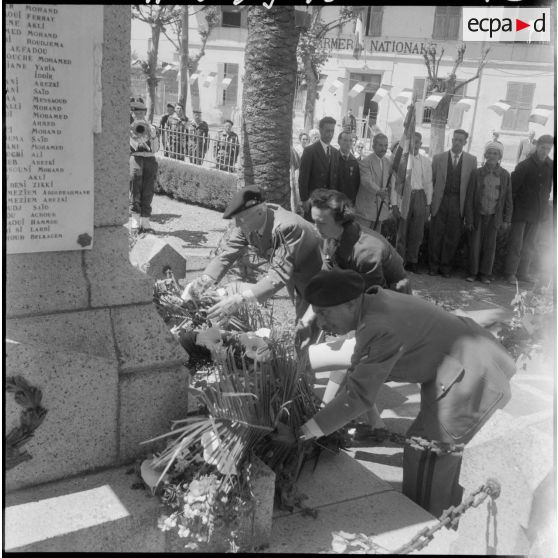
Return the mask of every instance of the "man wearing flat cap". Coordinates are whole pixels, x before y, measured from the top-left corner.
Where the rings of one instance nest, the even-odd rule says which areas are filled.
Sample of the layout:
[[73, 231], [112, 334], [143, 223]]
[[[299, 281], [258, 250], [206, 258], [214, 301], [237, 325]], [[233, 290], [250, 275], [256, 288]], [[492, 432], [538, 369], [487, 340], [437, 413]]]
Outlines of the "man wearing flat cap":
[[322, 263], [320, 249], [321, 242], [311, 224], [296, 214], [286, 210], [276, 204], [265, 203], [258, 187], [250, 186], [241, 190], [234, 195], [223, 214], [224, 219], [235, 219], [235, 226], [228, 239], [224, 250], [209, 263], [201, 277], [186, 286], [182, 296], [185, 300], [193, 293], [201, 293], [220, 281], [233, 264], [252, 246], [260, 257], [269, 261], [270, 265], [269, 270], [265, 277], [243, 292], [229, 295], [209, 309], [207, 313], [208, 318], [219, 320], [232, 313], [245, 303], [265, 301], [285, 286], [295, 305], [297, 319], [301, 317], [308, 306], [302, 298], [302, 292], [309, 281], [321, 268]]
[[514, 206], [508, 248], [505, 265], [505, 274], [508, 282], [515, 285], [517, 281], [533, 282], [533, 278], [530, 273], [531, 262], [534, 257], [541, 223], [551, 217], [549, 198], [552, 189], [554, 176], [553, 161], [549, 156], [554, 146], [554, 137], [550, 135], [542, 135], [537, 141], [535, 150], [523, 161], [519, 163], [511, 174], [513, 202]]
[[202, 120], [202, 114], [200, 110], [194, 110], [193, 113], [194, 117], [194, 121], [191, 125], [192, 131], [190, 135], [190, 161], [197, 165], [202, 165], [209, 143], [209, 130], [207, 122]]
[[472, 282], [477, 279], [485, 284], [489, 284], [493, 281], [492, 271], [495, 255], [497, 234], [500, 229], [507, 230], [510, 226], [513, 208], [510, 174], [499, 165], [503, 154], [503, 145], [497, 141], [487, 143], [484, 150], [485, 164], [472, 172], [466, 195], [464, 213], [465, 227], [468, 232], [469, 240], [469, 256], [467, 281]]
[[[375, 287], [364, 293], [365, 284], [360, 274], [351, 270], [320, 271], [306, 286], [303, 297], [312, 305], [322, 329], [341, 335], [355, 330], [355, 338], [344, 341], [354, 347], [344, 383], [335, 397], [301, 427], [301, 439], [306, 440], [330, 434], [372, 407], [382, 384], [387, 381], [420, 383], [421, 387], [420, 411], [406, 434], [449, 444], [467, 444], [498, 407], [502, 408], [510, 399], [510, 379], [515, 372], [515, 362], [493, 336], [470, 318], [453, 315], [422, 299]], [[403, 493], [434, 515], [439, 517], [444, 509], [461, 502], [463, 489], [458, 485], [461, 457], [456, 453], [437, 454], [431, 450], [405, 446], [403, 461]]]

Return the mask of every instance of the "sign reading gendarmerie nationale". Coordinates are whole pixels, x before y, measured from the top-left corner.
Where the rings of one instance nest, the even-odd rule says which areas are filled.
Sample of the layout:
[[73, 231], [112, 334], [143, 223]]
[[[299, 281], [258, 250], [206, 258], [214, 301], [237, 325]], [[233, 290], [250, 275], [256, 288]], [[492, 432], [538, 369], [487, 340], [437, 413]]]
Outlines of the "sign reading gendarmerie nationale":
[[[365, 37], [363, 43], [365, 51], [371, 53], [394, 53], [404, 55], [417, 55], [422, 56], [426, 49], [427, 45], [423, 42], [401, 38], [373, 38]], [[354, 36], [350, 35], [340, 35], [338, 36], [325, 37], [319, 42], [322, 48], [343, 52], [352, 53], [356, 45]]]
[[92, 247], [94, 206], [93, 125], [95, 81], [94, 60], [94, 36], [97, 30], [87, 6], [8, 4], [5, 10], [5, 33], [4, 53], [6, 73], [5, 122], [7, 187], [5, 191], [7, 214], [5, 225], [7, 253], [22, 253], [86, 249]]

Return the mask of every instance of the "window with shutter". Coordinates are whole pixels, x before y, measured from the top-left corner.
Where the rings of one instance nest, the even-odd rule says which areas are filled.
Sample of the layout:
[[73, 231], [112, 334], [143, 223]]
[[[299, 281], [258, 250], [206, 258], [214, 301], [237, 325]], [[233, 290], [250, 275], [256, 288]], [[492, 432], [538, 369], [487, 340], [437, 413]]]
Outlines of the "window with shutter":
[[376, 37], [381, 36], [382, 32], [382, 26], [383, 14], [384, 6], [369, 6], [367, 11], [366, 32], [366, 36]]
[[436, 7], [432, 37], [435, 39], [452, 40], [458, 40], [459, 38], [460, 23], [461, 19], [461, 7], [457, 6], [440, 6]]
[[227, 88], [223, 90], [222, 97], [222, 104], [230, 106], [236, 106], [237, 102], [238, 80], [239, 64], [224, 63], [223, 68], [223, 78], [231, 78], [231, 81]]
[[535, 83], [508, 82], [506, 101], [512, 108], [505, 112], [502, 118], [502, 130], [524, 131], [528, 131], [528, 120], [532, 109], [535, 87]]

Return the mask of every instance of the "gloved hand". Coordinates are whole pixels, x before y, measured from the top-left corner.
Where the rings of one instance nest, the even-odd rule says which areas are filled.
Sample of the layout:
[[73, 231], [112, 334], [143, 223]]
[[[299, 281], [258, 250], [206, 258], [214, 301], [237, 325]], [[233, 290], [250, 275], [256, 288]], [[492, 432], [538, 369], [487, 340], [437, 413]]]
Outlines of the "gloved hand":
[[244, 297], [239, 292], [225, 297], [207, 310], [207, 319], [220, 321], [236, 311], [245, 301]]
[[202, 276], [188, 283], [183, 292], [181, 297], [184, 301], [188, 301], [193, 299], [198, 298], [209, 288], [214, 281], [212, 278], [205, 274], [202, 275]]

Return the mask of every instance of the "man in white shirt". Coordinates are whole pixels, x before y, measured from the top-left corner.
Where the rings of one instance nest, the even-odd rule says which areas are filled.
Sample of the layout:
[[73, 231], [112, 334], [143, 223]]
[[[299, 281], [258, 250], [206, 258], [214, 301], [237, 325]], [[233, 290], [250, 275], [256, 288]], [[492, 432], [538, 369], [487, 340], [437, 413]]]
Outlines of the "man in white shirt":
[[[374, 136], [372, 146], [373, 152], [359, 161], [360, 175], [360, 186], [355, 200], [356, 220], [360, 225], [380, 232], [382, 223], [389, 215], [389, 201], [388, 178], [390, 177], [391, 163], [385, 156], [388, 148], [388, 137], [380, 132]], [[394, 176], [390, 180], [391, 185]]]
[[398, 225], [396, 245], [396, 249], [404, 261], [406, 269], [418, 274], [418, 255], [424, 234], [424, 227], [429, 215], [433, 192], [431, 163], [429, 158], [419, 153], [422, 142], [422, 137], [420, 133], [415, 133], [414, 153], [412, 159], [411, 188], [411, 196], [407, 216], [401, 214], [402, 196], [399, 196], [393, 187], [391, 194], [391, 200], [393, 213], [398, 220]]

